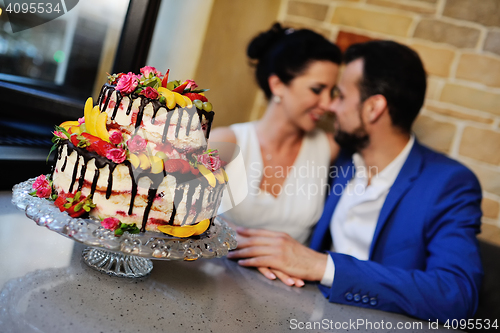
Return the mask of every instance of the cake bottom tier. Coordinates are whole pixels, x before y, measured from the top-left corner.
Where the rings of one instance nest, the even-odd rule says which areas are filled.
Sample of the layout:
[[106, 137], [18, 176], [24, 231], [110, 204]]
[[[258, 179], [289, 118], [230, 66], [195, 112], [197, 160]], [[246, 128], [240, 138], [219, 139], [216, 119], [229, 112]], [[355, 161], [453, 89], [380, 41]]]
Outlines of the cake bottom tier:
[[59, 194], [75, 193], [79, 191], [84, 196], [92, 195], [92, 200], [96, 207], [90, 211], [90, 215], [102, 219], [109, 217], [114, 217], [127, 224], [134, 224], [142, 231], [158, 231], [158, 225], [173, 225], [177, 226], [192, 225], [215, 216], [220, 203], [225, 184], [217, 183], [215, 187], [210, 186], [208, 182], [201, 174], [197, 176], [177, 173], [173, 174], [151, 174], [142, 170], [135, 170], [128, 161], [116, 164], [96, 154], [74, 146], [70, 143], [66, 143], [59, 148], [54, 171], [52, 176], [54, 187]]

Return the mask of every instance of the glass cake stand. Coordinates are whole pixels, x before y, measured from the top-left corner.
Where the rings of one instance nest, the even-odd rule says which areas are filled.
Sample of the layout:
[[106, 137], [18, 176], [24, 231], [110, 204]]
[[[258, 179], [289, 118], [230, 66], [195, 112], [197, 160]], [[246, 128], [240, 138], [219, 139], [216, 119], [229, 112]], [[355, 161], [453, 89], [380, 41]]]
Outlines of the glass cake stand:
[[132, 234], [125, 232], [121, 237], [116, 237], [113, 231], [103, 228], [98, 220], [90, 218], [72, 218], [65, 212], [60, 212], [51, 200], [30, 196], [35, 177], [13, 187], [13, 194], [12, 203], [25, 212], [27, 217], [33, 220], [38, 224], [69, 238], [89, 246], [83, 252], [83, 261], [92, 268], [112, 276], [137, 278], [142, 277], [150, 273], [153, 267], [151, 259], [170, 260], [183, 260], [190, 261], [202, 258], [213, 258], [225, 256], [229, 250], [237, 247], [236, 234], [225, 222], [218, 218], [214, 218], [214, 223], [207, 232], [199, 236], [190, 238], [178, 238], [154, 232], [142, 232], [138, 234]]

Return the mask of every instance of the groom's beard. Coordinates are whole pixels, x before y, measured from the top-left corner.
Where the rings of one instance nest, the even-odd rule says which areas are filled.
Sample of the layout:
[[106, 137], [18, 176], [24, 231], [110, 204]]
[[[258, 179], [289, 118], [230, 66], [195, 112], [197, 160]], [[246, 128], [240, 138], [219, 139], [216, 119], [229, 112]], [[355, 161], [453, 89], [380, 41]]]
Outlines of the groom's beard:
[[366, 131], [364, 124], [363, 123], [351, 133], [344, 131], [338, 126], [335, 131], [334, 136], [335, 141], [339, 144], [341, 148], [349, 150], [358, 152], [367, 147], [370, 141], [370, 138]]

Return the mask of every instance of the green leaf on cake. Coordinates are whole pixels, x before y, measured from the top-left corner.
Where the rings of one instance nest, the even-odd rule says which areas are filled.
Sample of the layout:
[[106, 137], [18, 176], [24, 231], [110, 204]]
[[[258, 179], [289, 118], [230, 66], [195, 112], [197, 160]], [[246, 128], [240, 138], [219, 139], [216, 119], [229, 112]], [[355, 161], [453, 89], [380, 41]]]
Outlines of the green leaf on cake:
[[128, 232], [132, 234], [136, 234], [140, 233], [140, 229], [134, 224], [133, 225], [122, 223], [121, 223], [120, 227], [116, 229], [114, 233], [116, 237], [117, 236], [121, 236], [124, 232]]

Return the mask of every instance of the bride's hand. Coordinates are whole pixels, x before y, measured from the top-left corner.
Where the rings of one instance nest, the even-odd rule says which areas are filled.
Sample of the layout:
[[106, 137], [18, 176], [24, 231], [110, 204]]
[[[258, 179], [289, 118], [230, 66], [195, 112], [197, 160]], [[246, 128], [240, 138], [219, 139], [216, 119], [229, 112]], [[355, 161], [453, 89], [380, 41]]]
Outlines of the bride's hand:
[[271, 280], [275, 280], [277, 278], [283, 282], [285, 284], [289, 286], [293, 286], [300, 287], [304, 286], [304, 281], [300, 279], [291, 277], [288, 275], [282, 272], [275, 269], [271, 269], [267, 267], [257, 267], [258, 271], [264, 275], [267, 278]]

